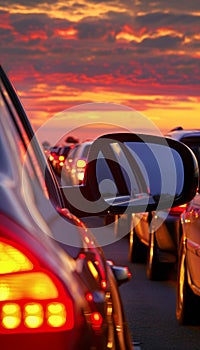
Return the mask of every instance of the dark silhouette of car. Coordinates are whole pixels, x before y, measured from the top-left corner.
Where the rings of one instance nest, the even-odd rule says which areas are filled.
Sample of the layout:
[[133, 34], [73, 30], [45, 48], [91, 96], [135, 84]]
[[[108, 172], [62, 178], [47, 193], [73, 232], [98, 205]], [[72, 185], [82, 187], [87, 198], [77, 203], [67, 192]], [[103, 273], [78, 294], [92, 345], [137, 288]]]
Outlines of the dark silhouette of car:
[[59, 149], [52, 163], [52, 165], [56, 173], [56, 174], [60, 176], [66, 159], [70, 151], [73, 147], [70, 145], [67, 145], [59, 147]]
[[[155, 212], [145, 213], [136, 213], [132, 215], [132, 228], [130, 236], [129, 253], [129, 260], [133, 262], [140, 262], [138, 261], [146, 262], [147, 266], [147, 277], [152, 280], [166, 279], [170, 276], [171, 270], [177, 267], [177, 261], [179, 245], [180, 215], [185, 211], [186, 204], [179, 205], [181, 206], [174, 207], [169, 210], [159, 210]], [[176, 127], [168, 133], [165, 136], [183, 143], [189, 147], [194, 153], [200, 165], [200, 129], [184, 129], [181, 127]]]
[[[177, 277], [177, 285], [176, 308], [176, 315], [178, 322], [182, 325], [200, 325], [200, 180], [197, 193], [191, 202], [187, 204], [185, 211], [182, 214], [180, 219], [179, 238], [178, 266]], [[199, 147], [198, 145], [200, 154], [200, 144]]]

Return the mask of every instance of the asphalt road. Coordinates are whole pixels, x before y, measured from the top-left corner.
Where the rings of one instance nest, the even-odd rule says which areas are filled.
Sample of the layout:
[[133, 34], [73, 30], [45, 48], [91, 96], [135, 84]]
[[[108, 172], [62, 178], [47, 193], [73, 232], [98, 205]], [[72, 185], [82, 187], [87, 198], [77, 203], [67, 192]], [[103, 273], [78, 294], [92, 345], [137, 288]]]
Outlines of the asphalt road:
[[120, 290], [128, 322], [132, 336], [134, 342], [138, 342], [142, 350], [200, 350], [200, 326], [181, 326], [177, 323], [175, 315], [176, 289], [176, 279], [173, 275], [171, 280], [162, 282], [156, 281], [149, 281], [146, 276], [145, 264], [136, 264], [128, 263], [127, 259], [128, 251], [128, 240], [124, 238], [114, 244], [111, 244], [103, 248], [107, 258], [112, 259], [116, 264], [129, 266], [132, 273], [132, 277], [131, 281], [121, 286]]

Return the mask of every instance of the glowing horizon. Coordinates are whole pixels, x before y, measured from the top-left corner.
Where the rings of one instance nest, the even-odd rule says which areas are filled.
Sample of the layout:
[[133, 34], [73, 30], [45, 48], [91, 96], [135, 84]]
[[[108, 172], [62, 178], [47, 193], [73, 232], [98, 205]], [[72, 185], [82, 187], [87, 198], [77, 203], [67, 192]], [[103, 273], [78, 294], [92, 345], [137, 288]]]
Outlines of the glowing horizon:
[[33, 124], [34, 128], [37, 129], [56, 114], [68, 108], [85, 103], [113, 103], [125, 105], [141, 113], [151, 120], [161, 131], [165, 132], [179, 125], [185, 128], [199, 128], [200, 92], [200, 52], [199, 48], [200, 36], [200, 6], [194, 0], [171, 4], [159, 0], [150, 1], [143, 6], [141, 2], [134, 0], [131, 6], [129, 1], [116, 0], [115, 4], [111, 1], [77, 0], [69, 0], [67, 6], [64, 1], [31, 1], [27, 4], [22, 0], [4, 2], [0, 0], [1, 56], [1, 64], [11, 79]]

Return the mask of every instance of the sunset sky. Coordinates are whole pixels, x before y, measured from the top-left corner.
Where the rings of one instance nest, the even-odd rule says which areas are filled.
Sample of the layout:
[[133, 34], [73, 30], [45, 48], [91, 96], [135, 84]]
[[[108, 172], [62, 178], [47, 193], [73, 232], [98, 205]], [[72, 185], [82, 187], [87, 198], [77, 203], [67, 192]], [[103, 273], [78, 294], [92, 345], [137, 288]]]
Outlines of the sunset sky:
[[[132, 108], [140, 112], [152, 121], [163, 132], [180, 125], [186, 128], [200, 128], [200, 0], [184, 0], [180, 1], [168, 0], [115, 0], [111, 1], [91, 0], [44, 1], [34, 0], [0, 0], [0, 29], [1, 49], [0, 62], [12, 81], [35, 128], [37, 128], [54, 115], [70, 107], [90, 102], [99, 102], [121, 104]], [[120, 122], [120, 117], [116, 122]]]

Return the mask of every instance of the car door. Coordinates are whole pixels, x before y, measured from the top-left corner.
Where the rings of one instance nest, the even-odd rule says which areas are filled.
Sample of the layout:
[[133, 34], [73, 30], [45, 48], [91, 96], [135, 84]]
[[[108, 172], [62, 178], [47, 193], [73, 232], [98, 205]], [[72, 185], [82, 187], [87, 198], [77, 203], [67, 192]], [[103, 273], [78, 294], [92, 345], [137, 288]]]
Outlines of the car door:
[[191, 279], [193, 283], [196, 287], [200, 288], [200, 194], [198, 193], [190, 203], [187, 208], [183, 216], [184, 220], [184, 232], [186, 237], [187, 253], [187, 266]]

